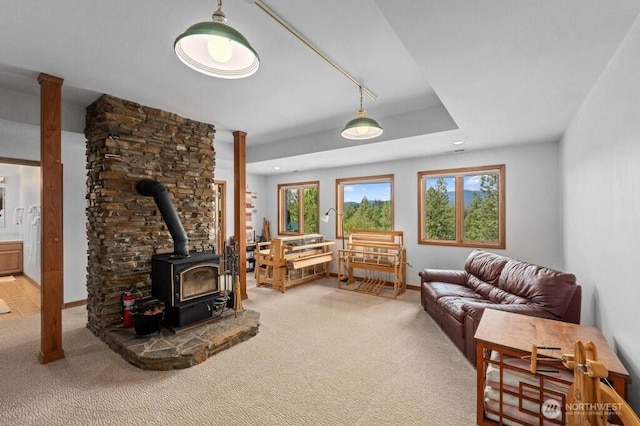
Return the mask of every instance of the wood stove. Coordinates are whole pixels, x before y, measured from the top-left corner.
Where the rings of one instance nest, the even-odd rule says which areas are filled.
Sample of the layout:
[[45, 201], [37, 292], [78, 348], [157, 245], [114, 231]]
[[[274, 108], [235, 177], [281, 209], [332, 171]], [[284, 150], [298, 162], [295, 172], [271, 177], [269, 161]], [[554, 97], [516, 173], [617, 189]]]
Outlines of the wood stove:
[[219, 286], [219, 275], [220, 259], [218, 255], [211, 253], [188, 251], [188, 238], [183, 226], [179, 219], [167, 190], [161, 183], [147, 178], [136, 183], [136, 191], [143, 196], [152, 196], [173, 239], [175, 252], [167, 254], [157, 254], [152, 256], [152, 296], [165, 303], [165, 325], [174, 329], [186, 326], [213, 317], [217, 313], [221, 313], [227, 300], [226, 295]]
[[220, 260], [218, 254], [191, 252], [189, 257], [177, 256], [173, 254], [159, 254], [152, 257], [152, 296], [164, 302], [166, 307], [165, 314], [165, 324], [172, 328], [183, 327], [212, 317], [220, 308], [217, 301], [223, 294], [219, 281]]

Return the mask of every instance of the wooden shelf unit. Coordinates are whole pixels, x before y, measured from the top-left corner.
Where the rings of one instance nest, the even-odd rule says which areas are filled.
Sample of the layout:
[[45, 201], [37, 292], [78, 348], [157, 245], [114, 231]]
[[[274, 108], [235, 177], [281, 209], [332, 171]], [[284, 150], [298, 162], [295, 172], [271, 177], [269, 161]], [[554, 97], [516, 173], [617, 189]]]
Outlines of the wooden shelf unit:
[[255, 254], [256, 263], [255, 270], [256, 286], [270, 285], [284, 293], [287, 288], [321, 278], [329, 276], [329, 264], [334, 260], [334, 254], [330, 247], [336, 243], [332, 241], [326, 241], [323, 234], [306, 234], [298, 236], [280, 236], [269, 242], [257, 243]]

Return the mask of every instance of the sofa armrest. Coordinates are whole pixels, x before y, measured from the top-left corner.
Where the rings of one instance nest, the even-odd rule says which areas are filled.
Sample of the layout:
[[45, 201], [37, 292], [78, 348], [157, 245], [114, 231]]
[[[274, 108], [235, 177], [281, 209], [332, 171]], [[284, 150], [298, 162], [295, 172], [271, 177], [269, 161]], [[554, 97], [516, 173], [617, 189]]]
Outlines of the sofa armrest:
[[467, 281], [468, 273], [463, 270], [455, 270], [433, 269], [423, 269], [419, 274], [423, 283], [426, 282], [443, 282], [457, 284], [462, 285], [466, 285]]
[[562, 316], [563, 321], [570, 322], [577, 324], [580, 324], [581, 308], [581, 294], [582, 294], [580, 285], [576, 285], [576, 287], [564, 313], [563, 318]]

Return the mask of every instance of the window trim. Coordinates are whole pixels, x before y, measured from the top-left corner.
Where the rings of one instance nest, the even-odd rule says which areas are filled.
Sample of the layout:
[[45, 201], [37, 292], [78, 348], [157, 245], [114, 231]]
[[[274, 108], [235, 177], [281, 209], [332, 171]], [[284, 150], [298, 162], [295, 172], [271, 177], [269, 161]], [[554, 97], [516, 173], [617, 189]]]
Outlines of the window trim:
[[[463, 247], [506, 249], [506, 210], [505, 197], [506, 165], [496, 165], [459, 168], [430, 171], [421, 171], [417, 172], [418, 202], [418, 244]], [[464, 209], [458, 207], [460, 202], [464, 205], [463, 177], [488, 172], [498, 172], [498, 227], [499, 237], [497, 242], [466, 241], [463, 239]], [[456, 201], [455, 206], [456, 228], [456, 237], [454, 241], [427, 239], [425, 235], [426, 217], [424, 209], [426, 198], [426, 192], [424, 182], [424, 178], [452, 177], [456, 177]]]
[[278, 184], [277, 188], [278, 206], [278, 235], [303, 235], [308, 232], [304, 232], [304, 220], [299, 220], [298, 231], [290, 231], [286, 230], [284, 214], [286, 208], [284, 204], [286, 200], [283, 195], [285, 189], [298, 189], [298, 218], [304, 218], [304, 212], [303, 203], [299, 202], [303, 199], [303, 192], [305, 188], [315, 187], [317, 191], [316, 211], [316, 229], [319, 230], [320, 206], [320, 181], [315, 181], [309, 181], [288, 183]]
[[344, 210], [344, 193], [342, 185], [347, 184], [362, 183], [364, 184], [380, 182], [389, 182], [391, 186], [390, 189], [390, 203], [391, 201], [390, 212], [391, 230], [395, 230], [394, 223], [394, 212], [395, 208], [394, 195], [394, 174], [386, 174], [382, 175], [355, 177], [336, 179], [336, 185], [335, 189], [336, 199], [336, 212], [335, 231], [336, 239], [343, 239], [348, 237], [343, 235], [343, 231], [342, 227]]

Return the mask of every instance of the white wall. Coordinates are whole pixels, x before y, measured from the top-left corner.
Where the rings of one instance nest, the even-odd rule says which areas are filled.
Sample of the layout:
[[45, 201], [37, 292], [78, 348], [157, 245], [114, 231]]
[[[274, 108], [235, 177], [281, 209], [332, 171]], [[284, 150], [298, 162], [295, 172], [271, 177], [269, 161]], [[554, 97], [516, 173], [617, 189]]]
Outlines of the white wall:
[[[85, 203], [86, 168], [84, 135], [62, 131], [63, 190], [63, 223], [65, 244], [64, 245], [64, 303], [87, 299], [86, 285], [87, 252]], [[0, 157], [39, 161], [40, 153], [40, 132], [38, 126], [14, 122], [0, 119]], [[25, 271], [33, 280], [40, 281], [40, 271], [30, 270], [28, 265]]]
[[[407, 283], [413, 285], [419, 285], [418, 272], [424, 268], [462, 268], [471, 248], [447, 247], [418, 244], [418, 204], [417, 173], [421, 171], [502, 164], [506, 164], [506, 249], [493, 251], [534, 263], [563, 270], [562, 225], [560, 207], [559, 151], [558, 142], [489, 150], [366, 165], [269, 176], [266, 181], [267, 216], [273, 225], [272, 234], [277, 232], [277, 184], [285, 183], [320, 180], [320, 215], [335, 205], [335, 179], [340, 178], [394, 174], [395, 229], [405, 231], [408, 262], [414, 267], [407, 270]], [[335, 239], [335, 215], [330, 215], [329, 224], [320, 222], [320, 231], [330, 239]], [[341, 241], [336, 241], [336, 250], [341, 246]], [[400, 140], [398, 149], [402, 149]]]
[[87, 298], [86, 282], [88, 242], [86, 234], [87, 219], [86, 212], [86, 162], [85, 145], [86, 139], [83, 134], [63, 132], [62, 158], [63, 166], [63, 202], [64, 272], [64, 301], [68, 302], [82, 300]]
[[640, 412], [640, 341], [638, 337], [640, 292], [640, 280], [637, 265], [640, 248], [640, 86], [638, 79], [640, 72], [640, 20], [637, 20], [573, 120], [561, 144], [563, 177], [565, 257], [567, 268], [579, 275], [583, 290], [582, 323], [595, 325], [601, 329], [632, 375], [633, 384], [628, 389], [629, 399], [636, 412]]

